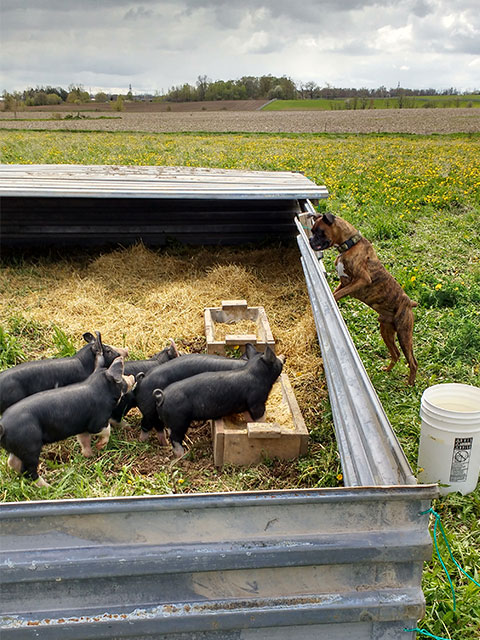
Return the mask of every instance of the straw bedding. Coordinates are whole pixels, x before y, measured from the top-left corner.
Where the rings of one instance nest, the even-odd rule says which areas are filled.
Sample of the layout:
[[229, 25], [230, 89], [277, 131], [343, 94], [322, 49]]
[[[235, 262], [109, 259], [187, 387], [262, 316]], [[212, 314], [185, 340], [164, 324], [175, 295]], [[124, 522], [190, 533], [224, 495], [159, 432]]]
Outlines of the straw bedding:
[[285, 367], [308, 428], [312, 429], [316, 425], [327, 395], [315, 329], [297, 248], [280, 248], [242, 249], [230, 248], [208, 249], [203, 248], [154, 251], [139, 244], [99, 255], [79, 256], [58, 260], [37, 258], [35, 263], [5, 266], [1, 276], [0, 325], [8, 329], [13, 317], [36, 327], [39, 337], [25, 346], [28, 357], [49, 357], [56, 354], [51, 339], [55, 325], [70, 337], [78, 349], [83, 345], [81, 336], [86, 331], [100, 330], [104, 342], [116, 346], [129, 346], [131, 358], [145, 358], [161, 349], [174, 337], [180, 352], [205, 351], [204, 308], [219, 306], [224, 299], [245, 299], [250, 306], [264, 306], [276, 343], [276, 353], [286, 355]]

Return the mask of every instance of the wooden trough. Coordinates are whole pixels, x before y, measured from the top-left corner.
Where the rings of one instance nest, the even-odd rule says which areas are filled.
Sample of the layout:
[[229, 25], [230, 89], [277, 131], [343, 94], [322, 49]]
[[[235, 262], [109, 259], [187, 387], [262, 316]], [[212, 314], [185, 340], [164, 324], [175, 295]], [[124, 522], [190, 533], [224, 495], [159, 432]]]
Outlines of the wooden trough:
[[[284, 460], [293, 459], [307, 453], [308, 443], [308, 432], [289, 380], [287, 374], [283, 373], [275, 384], [270, 395], [274, 397], [276, 406], [271, 408], [267, 400], [266, 422], [248, 422], [244, 416], [231, 416], [211, 421], [215, 465], [221, 468], [224, 464], [243, 465], [255, 464], [266, 458], [278, 458]], [[275, 420], [278, 415], [282, 416], [280, 420]]]
[[[206, 308], [204, 312], [205, 330], [208, 354], [226, 355], [228, 350], [238, 346], [243, 352], [246, 343], [251, 343], [260, 351], [264, 351], [268, 344], [275, 351], [275, 341], [263, 306], [249, 307], [246, 300], [223, 300], [220, 307]], [[250, 333], [233, 333], [236, 329], [235, 325], [242, 322], [247, 323]], [[226, 333], [224, 337], [219, 336], [219, 324], [232, 325], [232, 333]]]

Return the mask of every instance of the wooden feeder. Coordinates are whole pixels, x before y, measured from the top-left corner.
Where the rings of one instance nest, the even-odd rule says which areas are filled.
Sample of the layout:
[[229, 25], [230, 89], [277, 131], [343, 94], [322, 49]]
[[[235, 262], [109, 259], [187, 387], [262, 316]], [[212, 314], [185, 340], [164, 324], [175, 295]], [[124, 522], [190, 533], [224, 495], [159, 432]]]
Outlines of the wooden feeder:
[[[248, 306], [246, 300], [224, 300], [221, 307], [211, 308], [206, 308], [204, 313], [205, 323], [205, 330], [208, 354], [226, 355], [229, 348], [240, 347], [243, 353], [246, 343], [251, 343], [260, 351], [264, 351], [268, 344], [275, 351], [275, 342], [263, 306], [253, 307]], [[220, 335], [219, 324], [232, 324], [232, 333]], [[235, 331], [235, 325], [246, 326], [248, 331], [240, 333]]]
[[[308, 432], [287, 375], [283, 372], [273, 387], [267, 402], [266, 420], [272, 416], [281, 415], [281, 419], [264, 422], [247, 422], [243, 415], [230, 416], [211, 421], [215, 465], [221, 468], [224, 464], [247, 465], [260, 462], [265, 458], [294, 459], [307, 452], [308, 440]], [[269, 406], [272, 401], [272, 395], [276, 406], [272, 411]]]

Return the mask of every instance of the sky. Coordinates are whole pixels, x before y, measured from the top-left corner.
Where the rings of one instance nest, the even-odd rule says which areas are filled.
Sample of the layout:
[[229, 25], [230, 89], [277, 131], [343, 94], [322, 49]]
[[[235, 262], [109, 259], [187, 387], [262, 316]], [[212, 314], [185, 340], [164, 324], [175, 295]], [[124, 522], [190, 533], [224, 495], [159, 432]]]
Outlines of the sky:
[[198, 76], [206, 76], [211, 81], [266, 75], [290, 77], [297, 85], [311, 81], [321, 86], [368, 88], [391, 87], [447, 89], [453, 87], [460, 91], [480, 89], [480, 0], [0, 0], [0, 92], [22, 90], [28, 87], [82, 85], [86, 91], [127, 92], [131, 84], [133, 93], [162, 93], [185, 82], [195, 86]]

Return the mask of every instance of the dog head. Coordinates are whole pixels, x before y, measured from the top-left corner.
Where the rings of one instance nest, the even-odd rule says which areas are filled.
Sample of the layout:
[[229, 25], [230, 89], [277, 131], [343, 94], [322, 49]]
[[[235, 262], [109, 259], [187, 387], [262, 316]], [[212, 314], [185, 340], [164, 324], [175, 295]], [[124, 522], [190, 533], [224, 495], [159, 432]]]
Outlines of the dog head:
[[312, 235], [309, 240], [311, 248], [315, 251], [322, 251], [333, 246], [334, 240], [331, 232], [331, 228], [336, 219], [336, 216], [330, 213], [326, 213], [321, 216], [316, 216], [315, 221], [311, 230], [312, 231]]
[[353, 235], [357, 231], [354, 227], [344, 219], [330, 213], [326, 213], [321, 216], [316, 216], [312, 229], [312, 235], [309, 241], [311, 248], [315, 251], [322, 251], [336, 245], [340, 245]]

